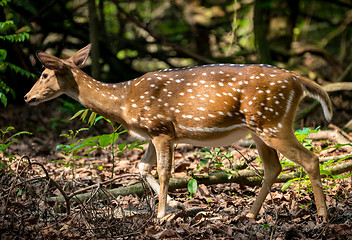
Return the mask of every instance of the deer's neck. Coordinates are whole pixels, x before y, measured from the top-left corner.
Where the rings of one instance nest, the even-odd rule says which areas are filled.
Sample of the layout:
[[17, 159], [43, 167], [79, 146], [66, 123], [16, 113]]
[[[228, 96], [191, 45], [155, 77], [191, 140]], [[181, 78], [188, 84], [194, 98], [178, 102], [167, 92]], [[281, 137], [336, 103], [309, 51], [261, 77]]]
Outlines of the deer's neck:
[[128, 82], [112, 84], [108, 84], [100, 82], [92, 78], [79, 69], [72, 70], [76, 84], [76, 86], [73, 91], [71, 90], [66, 92], [69, 96], [80, 102], [84, 106], [90, 109], [100, 115], [105, 117], [109, 119], [123, 124], [126, 122], [124, 118], [125, 103], [128, 101]]

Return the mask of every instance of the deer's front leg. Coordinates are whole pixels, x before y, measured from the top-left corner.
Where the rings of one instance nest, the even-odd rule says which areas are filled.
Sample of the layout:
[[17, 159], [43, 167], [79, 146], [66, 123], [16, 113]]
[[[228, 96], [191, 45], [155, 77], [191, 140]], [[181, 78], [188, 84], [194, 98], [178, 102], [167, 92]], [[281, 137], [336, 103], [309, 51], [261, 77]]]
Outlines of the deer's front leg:
[[139, 170], [141, 175], [147, 182], [154, 191], [159, 195], [160, 186], [151, 173], [152, 168], [156, 163], [157, 161], [155, 148], [152, 142], [150, 142], [147, 149], [140, 162], [139, 166]]
[[[155, 147], [153, 143], [154, 142], [150, 142], [148, 147], [139, 165], [139, 169], [140, 173], [142, 176], [156, 193], [160, 198], [160, 186], [158, 182], [156, 180], [151, 173], [152, 168], [157, 162], [157, 156]], [[174, 200], [169, 196], [167, 194], [167, 204], [171, 207], [177, 209], [183, 209], [184, 207], [181, 203]], [[173, 146], [171, 143], [171, 150], [172, 148], [171, 157], [173, 157]], [[159, 170], [158, 169], [159, 177], [161, 174]], [[159, 205], [160, 207], [160, 202]]]
[[152, 140], [155, 147], [157, 159], [157, 169], [159, 177], [160, 187], [159, 198], [158, 213], [157, 217], [160, 218], [164, 217], [166, 214], [166, 208], [168, 200], [167, 197], [169, 182], [171, 175], [172, 162], [173, 150], [173, 144], [170, 137], [166, 135], [160, 135], [156, 137]]

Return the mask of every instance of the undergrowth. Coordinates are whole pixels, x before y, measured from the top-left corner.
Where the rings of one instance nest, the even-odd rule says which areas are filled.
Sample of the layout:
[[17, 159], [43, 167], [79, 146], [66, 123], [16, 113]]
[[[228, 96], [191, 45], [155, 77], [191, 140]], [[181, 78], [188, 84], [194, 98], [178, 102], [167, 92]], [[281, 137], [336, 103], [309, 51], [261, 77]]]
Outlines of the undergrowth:
[[[81, 128], [75, 131], [71, 130], [66, 134], [59, 135], [65, 137], [71, 142], [68, 144], [62, 144], [58, 145], [56, 149], [60, 149], [63, 154], [69, 156], [68, 160], [58, 160], [66, 167], [70, 167], [74, 176], [74, 171], [76, 167], [75, 161], [81, 158], [87, 158], [94, 151], [100, 149], [104, 151], [110, 155], [112, 164], [111, 175], [111, 179], [114, 178], [114, 172], [116, 164], [117, 158], [125, 154], [129, 151], [133, 149], [143, 149], [142, 145], [146, 143], [141, 141], [137, 140], [131, 143], [124, 142], [120, 143], [116, 143], [120, 135], [127, 132], [126, 130], [121, 130], [121, 125], [117, 126], [111, 121], [105, 117], [99, 116], [95, 113], [91, 112], [87, 121], [86, 119], [90, 110], [84, 109], [77, 112], [71, 119], [71, 120], [76, 118], [80, 116], [80, 120], [87, 123], [89, 127], [85, 128]], [[80, 132], [89, 130], [89, 128], [95, 125], [100, 120], [106, 121], [110, 125], [111, 129], [111, 133], [107, 134], [103, 134], [91, 137], [84, 139], [77, 139], [77, 136]], [[81, 153], [83, 149], [87, 150], [83, 156]], [[97, 169], [102, 169], [103, 166], [93, 166], [99, 168]]]
[[[234, 151], [229, 152], [217, 148], [209, 149], [203, 147], [201, 152], [197, 152], [201, 157], [199, 164], [191, 173], [191, 176], [197, 172], [203, 172], [212, 173], [218, 171], [225, 171], [230, 179], [231, 175], [231, 171], [235, 171], [239, 169], [233, 158]], [[289, 180], [285, 183], [283, 185], [281, 189], [283, 191], [287, 190], [287, 188], [292, 187], [300, 194], [304, 192], [312, 192], [311, 184], [308, 176], [302, 167], [284, 157], [281, 161], [282, 169], [298, 169], [298, 176]], [[320, 174], [321, 172], [323, 182], [329, 182], [330, 184], [324, 186], [324, 190], [328, 192], [336, 186], [334, 181], [341, 179], [350, 177], [352, 173], [344, 174], [332, 174], [331, 169], [338, 164], [351, 156], [347, 154], [347, 156], [336, 161], [334, 159], [320, 163]], [[313, 152], [316, 153], [332, 148], [336, 148], [348, 145], [351, 146], [351, 144], [337, 144], [320, 150], [312, 145], [313, 140], [308, 138], [309, 134], [319, 132], [320, 127], [315, 128], [317, 129], [305, 128], [295, 131], [296, 138], [301, 142], [304, 147]], [[192, 178], [190, 184], [187, 186], [191, 196], [197, 191], [196, 179]], [[245, 161], [248, 163], [254, 159], [249, 160], [244, 157]], [[225, 166], [224, 162], [228, 163]], [[260, 160], [259, 156], [257, 159]], [[245, 165], [245, 167], [250, 164]]]

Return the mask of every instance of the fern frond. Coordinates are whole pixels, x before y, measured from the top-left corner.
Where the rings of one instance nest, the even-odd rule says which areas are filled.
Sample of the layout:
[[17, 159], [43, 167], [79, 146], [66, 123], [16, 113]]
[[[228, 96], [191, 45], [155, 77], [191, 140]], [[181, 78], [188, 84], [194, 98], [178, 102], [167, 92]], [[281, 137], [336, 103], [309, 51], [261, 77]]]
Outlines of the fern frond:
[[36, 76], [36, 75], [27, 71], [20, 67], [8, 62], [4, 62], [5, 67], [7, 67], [14, 71], [15, 72], [21, 74], [21, 75], [26, 77], [29, 78], [35, 78]]

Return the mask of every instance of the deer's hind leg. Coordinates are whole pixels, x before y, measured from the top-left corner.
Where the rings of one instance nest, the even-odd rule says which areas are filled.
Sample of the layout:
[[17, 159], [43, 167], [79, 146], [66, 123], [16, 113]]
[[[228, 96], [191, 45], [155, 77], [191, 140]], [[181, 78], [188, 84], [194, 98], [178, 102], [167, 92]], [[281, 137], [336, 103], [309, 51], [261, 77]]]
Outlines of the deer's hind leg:
[[261, 189], [250, 211], [247, 215], [247, 217], [256, 218], [261, 208], [264, 201], [277, 177], [282, 170], [276, 150], [270, 147], [257, 136], [253, 134], [252, 136], [255, 143], [261, 159], [264, 167], [264, 181], [262, 185]]
[[293, 132], [279, 134], [277, 137], [268, 138], [265, 140], [270, 146], [274, 148], [290, 160], [303, 167], [303, 168], [307, 173], [311, 182], [312, 186], [317, 209], [318, 215], [323, 217], [326, 221], [328, 216], [324, 193], [323, 192], [320, 173], [319, 164], [319, 158], [314, 154], [307, 149], [298, 141]]

